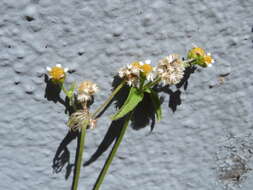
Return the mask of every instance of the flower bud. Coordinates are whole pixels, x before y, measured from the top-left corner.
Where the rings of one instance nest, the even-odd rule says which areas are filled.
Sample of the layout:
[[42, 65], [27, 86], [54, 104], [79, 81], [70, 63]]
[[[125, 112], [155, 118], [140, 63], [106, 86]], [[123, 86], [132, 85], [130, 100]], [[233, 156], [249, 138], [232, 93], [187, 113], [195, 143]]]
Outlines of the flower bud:
[[202, 48], [198, 47], [195, 47], [193, 48], [188, 52], [187, 57], [188, 59], [192, 59], [195, 61], [192, 63], [200, 66], [203, 67], [211, 66], [212, 63], [214, 63], [214, 59], [212, 58], [210, 53], [206, 53]]

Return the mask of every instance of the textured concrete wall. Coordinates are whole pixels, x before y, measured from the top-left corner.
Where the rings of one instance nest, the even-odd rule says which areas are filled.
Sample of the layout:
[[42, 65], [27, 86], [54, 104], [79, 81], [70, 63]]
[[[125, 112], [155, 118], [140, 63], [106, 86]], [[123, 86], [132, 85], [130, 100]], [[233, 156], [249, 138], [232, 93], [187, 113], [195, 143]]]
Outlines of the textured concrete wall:
[[[195, 72], [189, 80], [188, 89], [181, 92], [182, 103], [174, 114], [168, 106], [169, 97], [165, 94], [164, 119], [156, 125], [153, 133], [149, 134], [149, 127], [139, 130], [129, 128], [118, 153], [101, 189], [134, 190], [140, 189], [151, 190], [202, 190], [237, 189], [250, 190], [253, 186], [252, 158], [253, 148], [252, 125], [253, 119], [253, 90], [252, 50], [253, 0], [228, 0], [220, 1], [200, 0], [179, 1], [163, 0], [152, 1], [148, 0], [98, 0], [94, 1], [88, 0], [1, 0], [0, 5], [0, 106], [1, 110], [0, 125], [0, 189], [17, 190], [35, 190], [70, 189], [73, 171], [66, 181], [64, 176], [74, 162], [76, 141], [75, 139], [67, 147], [69, 151], [69, 164], [65, 163], [61, 171], [57, 173], [56, 168], [52, 168], [54, 156], [58, 147], [69, 130], [66, 126], [67, 116], [64, 112], [64, 106], [58, 102], [48, 101], [44, 96], [46, 85], [44, 81], [45, 67], [61, 64], [77, 71], [68, 76], [67, 83], [88, 79], [96, 81], [101, 88], [91, 109], [97, 107], [110, 93], [112, 77], [121, 66], [135, 60], [151, 59], [153, 63], [170, 53], [179, 53], [184, 55], [193, 43], [201, 46], [212, 52], [217, 62], [213, 67]], [[88, 132], [86, 142], [85, 161], [94, 153], [102, 140], [110, 123], [108, 116], [115, 111], [111, 108], [105, 114], [98, 123], [97, 129]], [[91, 189], [109, 151], [83, 169], [81, 174], [80, 189]]]

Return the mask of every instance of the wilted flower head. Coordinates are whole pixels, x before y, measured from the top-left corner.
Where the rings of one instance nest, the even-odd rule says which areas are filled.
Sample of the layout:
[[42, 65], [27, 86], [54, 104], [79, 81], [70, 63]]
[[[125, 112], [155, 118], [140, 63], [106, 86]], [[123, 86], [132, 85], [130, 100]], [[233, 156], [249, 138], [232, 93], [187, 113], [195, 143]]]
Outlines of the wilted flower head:
[[164, 85], [173, 85], [179, 83], [183, 77], [185, 68], [182, 61], [180, 59], [179, 55], [175, 54], [172, 54], [159, 61], [158, 65], [156, 69], [156, 70], [158, 77], [160, 77]]
[[86, 121], [86, 123], [90, 129], [94, 129], [96, 126], [96, 120], [92, 118], [87, 110], [79, 110], [73, 113], [72, 113], [67, 123], [67, 125], [71, 130], [75, 131], [81, 129], [81, 127], [83, 127], [85, 123]]
[[88, 112], [83, 110], [78, 110], [80, 111], [77, 111], [71, 114], [67, 123], [67, 126], [74, 131], [78, 130], [79, 129], [83, 126], [84, 122], [87, 122], [89, 118], [89, 114]]
[[198, 47], [195, 47], [193, 48], [189, 51], [187, 56], [189, 60], [190, 59], [195, 59], [194, 65], [195, 64], [199, 65], [203, 67], [211, 66], [213, 62], [214, 64], [214, 59], [212, 58], [210, 53], [206, 53], [202, 48]]
[[90, 81], [85, 81], [81, 83], [78, 89], [78, 94], [77, 98], [79, 102], [85, 102], [89, 101], [94, 94], [98, 91], [98, 88], [96, 84]]
[[66, 77], [66, 74], [68, 70], [68, 68], [62, 68], [61, 64], [57, 64], [57, 65], [51, 68], [52, 67], [47, 67], [47, 70], [49, 74], [50, 79], [55, 83], [60, 84], [58, 83], [63, 83]]
[[145, 60], [144, 62], [141, 61], [137, 61], [133, 62], [125, 67], [121, 68], [118, 73], [119, 73], [119, 77], [125, 79], [128, 85], [131, 86], [138, 86], [141, 76], [142, 76], [148, 79], [149, 80], [153, 80], [153, 76], [152, 74], [153, 68], [150, 64], [150, 60]]

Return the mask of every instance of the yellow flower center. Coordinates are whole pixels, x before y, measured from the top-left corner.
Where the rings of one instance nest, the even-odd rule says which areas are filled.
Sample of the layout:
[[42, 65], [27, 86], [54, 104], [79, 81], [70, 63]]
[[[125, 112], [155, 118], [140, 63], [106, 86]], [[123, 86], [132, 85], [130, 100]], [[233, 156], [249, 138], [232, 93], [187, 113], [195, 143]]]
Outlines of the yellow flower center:
[[50, 75], [52, 79], [56, 80], [60, 80], [65, 77], [65, 73], [63, 68], [55, 66], [56, 67], [53, 67], [49, 73], [49, 75]]
[[150, 73], [153, 69], [153, 67], [149, 64], [145, 64], [141, 66], [141, 68], [144, 74], [146, 75]]
[[205, 52], [202, 48], [196, 47], [192, 49], [192, 52], [197, 55], [200, 56], [204, 56], [205, 54]]
[[131, 65], [134, 67], [141, 69], [141, 67], [140, 62], [136, 61], [134, 61], [134, 63], [133, 61]]
[[208, 55], [204, 56], [204, 62], [207, 64], [211, 64], [213, 59], [212, 58], [211, 56], [206, 56]]
[[140, 62], [136, 61], [134, 62], [132, 62], [131, 66], [132, 64], [132, 66], [137, 68], [141, 70], [144, 74], [145, 75], [146, 75], [152, 71], [153, 69], [153, 67], [149, 64], [145, 64], [141, 65]]

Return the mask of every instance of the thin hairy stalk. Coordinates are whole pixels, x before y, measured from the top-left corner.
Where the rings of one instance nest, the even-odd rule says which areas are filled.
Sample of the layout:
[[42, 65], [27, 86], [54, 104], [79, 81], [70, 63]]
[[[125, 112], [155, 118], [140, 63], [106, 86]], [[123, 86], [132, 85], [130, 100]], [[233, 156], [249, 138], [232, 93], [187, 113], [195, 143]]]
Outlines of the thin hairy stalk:
[[99, 177], [98, 177], [96, 182], [93, 188], [93, 190], [99, 190], [100, 187], [110, 166], [114, 157], [115, 156], [120, 144], [122, 141], [124, 135], [129, 123], [129, 121], [131, 118], [132, 114], [130, 113], [125, 120], [125, 121], [123, 125], [122, 129], [120, 133], [120, 136], [117, 138], [115, 143], [107, 159], [101, 172], [100, 173]]
[[93, 118], [97, 118], [97, 117], [101, 112], [102, 111], [104, 110], [106, 106], [110, 103], [113, 98], [119, 91], [124, 85], [125, 83], [125, 81], [122, 81], [112, 93], [104, 103], [92, 114]]
[[82, 160], [84, 148], [84, 144], [85, 140], [86, 130], [88, 123], [89, 122], [85, 122], [81, 129], [81, 133], [79, 137], [79, 142], [77, 159], [75, 168], [74, 179], [73, 186], [72, 190], [77, 190], [78, 186], [79, 179], [80, 175], [81, 166], [82, 164]]

